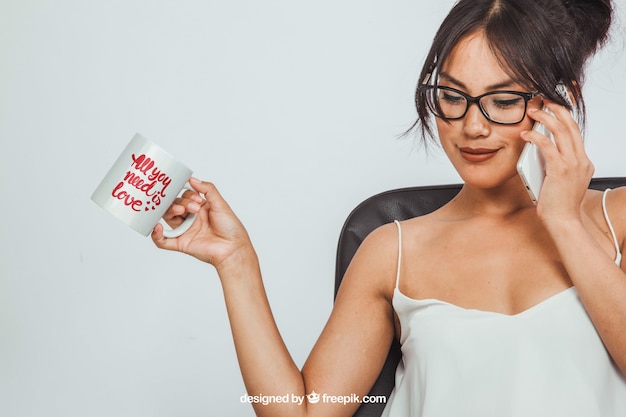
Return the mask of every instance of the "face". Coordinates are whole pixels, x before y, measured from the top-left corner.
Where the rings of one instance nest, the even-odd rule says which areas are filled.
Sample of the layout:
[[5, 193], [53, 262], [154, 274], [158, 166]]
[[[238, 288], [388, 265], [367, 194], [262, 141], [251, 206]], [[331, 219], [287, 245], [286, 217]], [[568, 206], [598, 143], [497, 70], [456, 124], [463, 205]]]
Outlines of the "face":
[[[516, 165], [525, 143], [520, 136], [521, 131], [532, 129], [533, 121], [526, 116], [520, 124], [510, 125], [502, 125], [491, 122], [483, 115], [477, 104], [471, 104], [464, 118], [447, 122], [436, 117], [437, 127], [442, 147], [450, 160], [466, 184], [482, 188], [493, 188], [515, 181], [520, 182], [517, 176]], [[454, 88], [475, 97], [491, 91], [504, 90], [528, 92], [528, 89], [517, 83], [502, 69], [481, 32], [464, 38], [452, 51], [440, 73], [439, 85]], [[538, 97], [528, 102], [529, 107], [539, 107], [542, 99]]]

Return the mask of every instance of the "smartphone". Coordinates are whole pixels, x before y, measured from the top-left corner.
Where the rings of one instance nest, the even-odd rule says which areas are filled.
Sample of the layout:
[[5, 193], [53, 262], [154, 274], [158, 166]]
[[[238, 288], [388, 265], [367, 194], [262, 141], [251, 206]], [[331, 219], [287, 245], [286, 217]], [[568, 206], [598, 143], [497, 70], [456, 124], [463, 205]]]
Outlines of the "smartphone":
[[[537, 204], [539, 196], [545, 177], [545, 161], [539, 149], [535, 144], [528, 142], [524, 147], [517, 164], [517, 170], [524, 184], [533, 203]], [[532, 129], [554, 140], [552, 134], [543, 124], [536, 122]], [[565, 98], [573, 107], [566, 88], [563, 84], [559, 84], [556, 89], [558, 94]], [[543, 110], [553, 115], [544, 105]]]

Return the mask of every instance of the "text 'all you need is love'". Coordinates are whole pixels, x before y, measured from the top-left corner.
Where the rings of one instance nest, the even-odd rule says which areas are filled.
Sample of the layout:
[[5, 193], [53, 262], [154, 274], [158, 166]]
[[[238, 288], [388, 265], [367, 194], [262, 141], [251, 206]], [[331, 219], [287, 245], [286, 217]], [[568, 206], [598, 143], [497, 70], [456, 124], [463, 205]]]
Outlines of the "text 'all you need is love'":
[[161, 171], [153, 159], [144, 154], [138, 156], [132, 154], [130, 168], [125, 174], [123, 179], [118, 183], [112, 191], [112, 196], [123, 202], [127, 206], [136, 212], [154, 210], [160, 205], [162, 200], [166, 195], [165, 191], [171, 183], [171, 178], [165, 173]]

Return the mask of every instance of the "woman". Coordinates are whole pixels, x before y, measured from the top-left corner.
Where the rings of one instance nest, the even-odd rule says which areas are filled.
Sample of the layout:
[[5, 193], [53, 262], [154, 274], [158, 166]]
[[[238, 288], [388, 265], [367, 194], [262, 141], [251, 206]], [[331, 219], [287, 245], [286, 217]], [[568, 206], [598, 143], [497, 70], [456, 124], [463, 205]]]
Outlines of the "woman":
[[[276, 328], [263, 287], [258, 260], [244, 228], [212, 184], [194, 180], [192, 184], [199, 194], [189, 192], [168, 210], [168, 221], [175, 226], [188, 212], [200, 215], [188, 233], [176, 239], [164, 239], [159, 225], [151, 236], [158, 247], [184, 252], [215, 266], [221, 280], [242, 374], [249, 395], [293, 395], [301, 398], [312, 392], [364, 397], [379, 373], [393, 338], [400, 339], [404, 356], [398, 368], [395, 387], [383, 415], [390, 416], [626, 416], [626, 274], [620, 267], [620, 252], [626, 233], [626, 189], [603, 194], [586, 189], [594, 169], [585, 153], [579, 126], [572, 117], [567, 100], [554, 90], [562, 82], [584, 117], [584, 103], [581, 90], [585, 62], [607, 38], [612, 12], [610, 0], [461, 0], [442, 23], [422, 72], [416, 96], [420, 127], [425, 135], [432, 133], [430, 122], [434, 116], [441, 145], [465, 183], [461, 192], [449, 203], [434, 213], [376, 229], [362, 244], [347, 271], [328, 322], [301, 371], [295, 366]], [[359, 404], [308, 401], [254, 405], [258, 416], [351, 416]], [[536, 143], [546, 159], [546, 177], [537, 206], [532, 203], [515, 169], [525, 143]], [[553, 133], [555, 143], [531, 128], [539, 121]]]

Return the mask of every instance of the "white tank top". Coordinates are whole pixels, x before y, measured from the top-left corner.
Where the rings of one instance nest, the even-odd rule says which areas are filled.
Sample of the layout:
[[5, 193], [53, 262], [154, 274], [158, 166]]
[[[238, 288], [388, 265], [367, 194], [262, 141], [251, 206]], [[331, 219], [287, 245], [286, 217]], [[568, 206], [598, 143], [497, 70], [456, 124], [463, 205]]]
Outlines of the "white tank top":
[[[626, 379], [612, 361], [583, 306], [575, 287], [571, 287], [518, 314], [512, 315], [463, 308], [435, 299], [416, 300], [406, 296], [398, 289], [401, 255], [401, 228], [397, 221], [399, 233], [398, 275], [392, 303], [401, 324], [401, 349], [403, 355], [396, 372], [395, 385], [382, 416], [389, 417], [626, 417]], [[618, 266], [621, 258], [614, 231], [606, 213], [605, 198], [603, 209], [616, 246]]]

